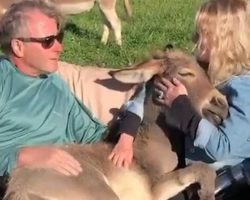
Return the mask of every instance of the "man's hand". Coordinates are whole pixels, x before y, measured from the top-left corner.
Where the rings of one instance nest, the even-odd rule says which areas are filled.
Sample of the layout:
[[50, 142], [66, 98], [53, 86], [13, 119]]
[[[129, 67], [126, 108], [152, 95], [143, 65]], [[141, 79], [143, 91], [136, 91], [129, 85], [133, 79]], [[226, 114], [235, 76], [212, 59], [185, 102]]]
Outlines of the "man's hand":
[[134, 138], [132, 136], [125, 133], [124, 133], [120, 135], [120, 138], [118, 142], [111, 153], [108, 158], [113, 161], [114, 164], [118, 167], [123, 167], [128, 168], [132, 162], [133, 156], [133, 142]]
[[65, 151], [57, 147], [53, 146], [40, 146], [36, 147], [25, 147], [20, 150], [19, 155], [17, 159], [17, 166], [22, 166], [32, 168], [42, 168], [53, 169], [63, 174], [68, 176], [71, 175], [77, 176], [82, 170], [80, 164], [75, 158]]
[[165, 78], [160, 78], [155, 80], [155, 84], [158, 90], [162, 91], [163, 92], [163, 96], [164, 97], [155, 99], [160, 103], [164, 104], [170, 107], [175, 99], [179, 96], [182, 95], [188, 95], [187, 91], [185, 87], [178, 79], [174, 78], [172, 79], [174, 80], [170, 81]]

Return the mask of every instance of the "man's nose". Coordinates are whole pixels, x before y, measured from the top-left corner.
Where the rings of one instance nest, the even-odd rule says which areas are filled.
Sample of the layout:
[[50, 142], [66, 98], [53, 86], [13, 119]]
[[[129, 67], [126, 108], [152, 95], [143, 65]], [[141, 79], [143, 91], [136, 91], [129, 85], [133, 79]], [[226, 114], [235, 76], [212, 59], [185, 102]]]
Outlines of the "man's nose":
[[63, 48], [63, 43], [62, 43], [57, 40], [55, 40], [55, 42], [52, 48], [53, 48], [54, 51], [58, 52], [62, 52]]

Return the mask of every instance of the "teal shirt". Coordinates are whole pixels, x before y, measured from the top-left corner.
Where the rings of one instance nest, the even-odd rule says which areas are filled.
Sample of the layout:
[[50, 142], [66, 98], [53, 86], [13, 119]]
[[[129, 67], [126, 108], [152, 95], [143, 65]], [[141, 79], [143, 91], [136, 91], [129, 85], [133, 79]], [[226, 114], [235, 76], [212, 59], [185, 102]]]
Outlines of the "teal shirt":
[[0, 175], [10, 172], [15, 166], [17, 154], [21, 147], [26, 146], [52, 144], [59, 145], [73, 143], [90, 143], [98, 141], [102, 139], [106, 130], [105, 126], [92, 117], [90, 113], [85, 106], [79, 103], [73, 95], [65, 82], [56, 74], [50, 74], [45, 77], [34, 77], [28, 76], [22, 73], [6, 59], [1, 58], [0, 61], [0, 153]]

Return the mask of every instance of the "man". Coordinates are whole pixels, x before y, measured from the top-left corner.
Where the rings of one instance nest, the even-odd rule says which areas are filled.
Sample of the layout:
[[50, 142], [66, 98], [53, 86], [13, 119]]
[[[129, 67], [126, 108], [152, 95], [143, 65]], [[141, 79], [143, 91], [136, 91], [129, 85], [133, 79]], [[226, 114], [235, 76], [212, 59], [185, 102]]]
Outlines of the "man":
[[[63, 35], [62, 26], [62, 18], [61, 14], [53, 4], [49, 2], [41, 0], [23, 0], [11, 6], [2, 18], [0, 22], [0, 46], [7, 57], [0, 59], [0, 159], [0, 175], [8, 174], [16, 166], [21, 166], [37, 168], [50, 168], [66, 175], [78, 175], [82, 170], [80, 164], [69, 154], [58, 147], [59, 145], [73, 143], [90, 143], [98, 141], [105, 137], [106, 127], [93, 118], [85, 106], [80, 104], [71, 93], [68, 87], [60, 77], [54, 73], [57, 70], [59, 57], [63, 49], [62, 44]], [[120, 166], [128, 166], [131, 161], [131, 150], [127, 152], [127, 149], [132, 149], [133, 135], [136, 131], [129, 128], [123, 124], [120, 130], [120, 139], [113, 152], [110, 159]], [[126, 116], [140, 124], [140, 118], [134, 114], [128, 111]], [[121, 150], [125, 149], [125, 153]]]

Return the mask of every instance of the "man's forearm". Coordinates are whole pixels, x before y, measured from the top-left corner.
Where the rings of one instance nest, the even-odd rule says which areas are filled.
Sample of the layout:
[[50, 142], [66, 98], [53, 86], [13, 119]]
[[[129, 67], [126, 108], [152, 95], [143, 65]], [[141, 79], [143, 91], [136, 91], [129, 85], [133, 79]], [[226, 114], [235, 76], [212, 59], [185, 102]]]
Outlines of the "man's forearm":
[[14, 148], [9, 149], [1, 150], [0, 159], [0, 176], [3, 176], [7, 174], [10, 174], [12, 170], [16, 167], [16, 165], [18, 154], [18, 150]]

